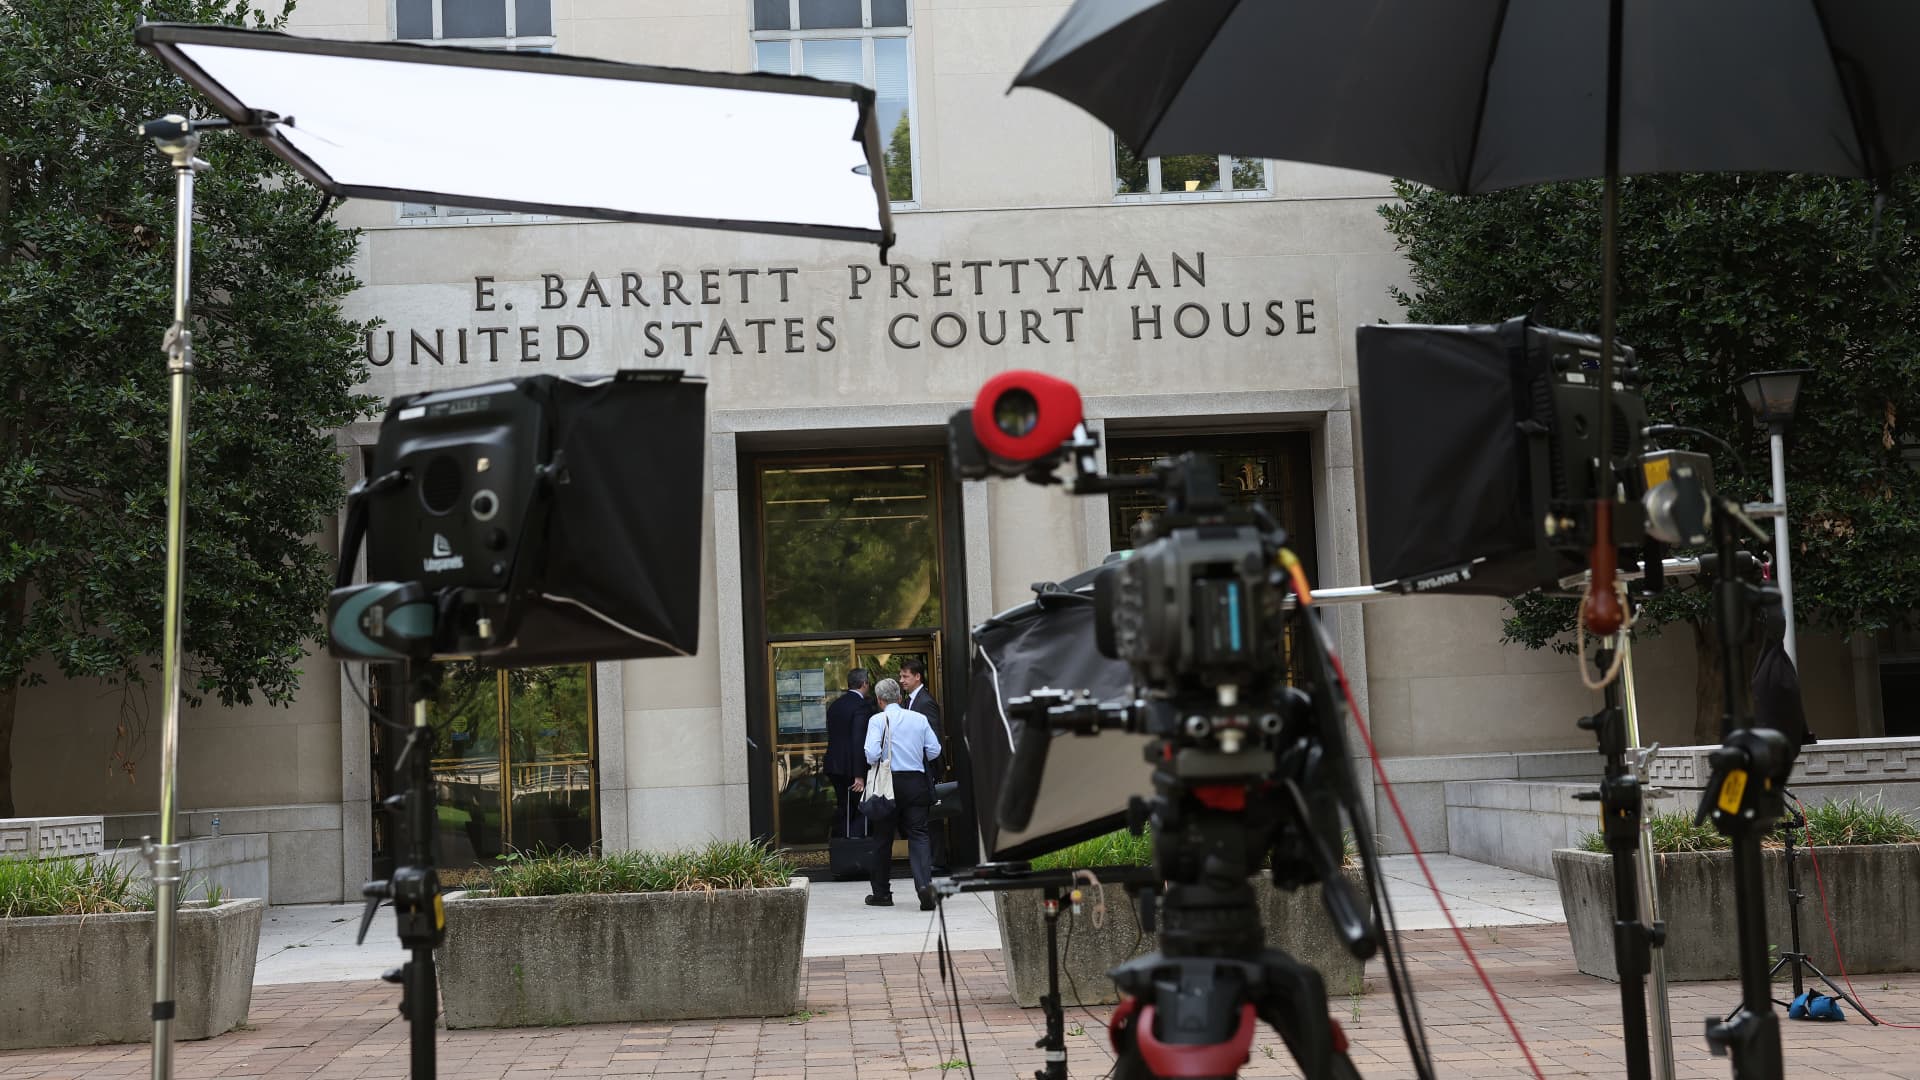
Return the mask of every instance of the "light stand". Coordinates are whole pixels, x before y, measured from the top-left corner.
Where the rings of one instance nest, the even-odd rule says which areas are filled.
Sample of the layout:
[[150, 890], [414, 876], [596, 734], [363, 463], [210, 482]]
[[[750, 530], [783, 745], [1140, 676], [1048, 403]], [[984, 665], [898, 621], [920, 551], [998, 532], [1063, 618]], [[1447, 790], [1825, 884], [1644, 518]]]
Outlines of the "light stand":
[[226, 122], [191, 122], [176, 114], [142, 124], [141, 131], [168, 159], [176, 179], [176, 229], [173, 318], [161, 345], [166, 356], [170, 388], [166, 547], [162, 642], [163, 715], [160, 746], [159, 843], [143, 837], [142, 851], [150, 866], [155, 906], [151, 1077], [164, 1080], [172, 1074], [172, 1025], [177, 1011], [174, 996], [174, 936], [180, 874], [180, 851], [176, 840], [177, 772], [184, 581], [185, 480], [189, 405], [193, 359], [189, 318], [194, 176], [208, 164], [195, 157], [201, 128], [227, 126]]
[[1749, 627], [1758, 588], [1738, 580], [1733, 533], [1735, 520], [1750, 528], [1752, 523], [1732, 504], [1722, 504], [1714, 517], [1719, 576], [1714, 587], [1714, 620], [1722, 661], [1724, 742], [1709, 758], [1711, 771], [1695, 821], [1708, 819], [1730, 840], [1735, 886], [1738, 954], [1742, 989], [1741, 1003], [1728, 1018], [1708, 1017], [1704, 1035], [1714, 1056], [1731, 1055], [1735, 1080], [1779, 1080], [1784, 1073], [1778, 1016], [1772, 1009], [1760, 841], [1784, 812], [1784, 787], [1797, 751], [1780, 731], [1736, 723], [1739, 697], [1736, 679], [1738, 633]]
[[1784, 649], [1797, 668], [1796, 633], [1792, 592], [1786, 492], [1784, 436], [1794, 417], [1803, 377], [1811, 373], [1810, 369], [1789, 369], [1749, 374], [1738, 384], [1757, 422], [1765, 426], [1769, 434], [1771, 471], [1771, 503], [1746, 507], [1751, 515], [1773, 517], [1776, 574], [1785, 621]]
[[391, 901], [402, 946], [411, 952], [409, 961], [381, 975], [384, 981], [402, 986], [400, 1013], [409, 1020], [411, 1075], [418, 1080], [435, 1077], [438, 1002], [434, 950], [444, 938], [445, 917], [432, 848], [437, 821], [431, 765], [433, 734], [427, 708], [436, 696], [442, 668], [429, 660], [416, 659], [397, 666], [403, 714], [411, 713], [412, 721], [400, 755], [408, 770], [408, 790], [385, 799], [387, 808], [407, 811], [407, 861], [393, 869], [390, 880], [366, 882], [362, 892], [367, 901], [356, 944], [363, 943], [373, 917], [382, 901]]
[[[1614, 952], [1621, 998], [1626, 1070], [1629, 1080], [1650, 1079], [1647, 1000], [1644, 980], [1650, 969], [1652, 948], [1664, 943], [1665, 925], [1653, 920], [1642, 921], [1637, 852], [1642, 839], [1643, 800], [1641, 780], [1628, 758], [1628, 735], [1619, 681], [1616, 677], [1605, 684], [1605, 704], [1599, 712], [1580, 719], [1577, 726], [1594, 732], [1607, 763], [1598, 791], [1578, 793], [1577, 799], [1601, 803], [1602, 835], [1610, 855], [1614, 888]], [[1592, 661], [1603, 676], [1611, 669], [1616, 651], [1610, 647], [1597, 650]]]
[[1879, 1022], [1827, 976], [1802, 949], [1798, 911], [1805, 895], [1800, 889], [1797, 871], [1796, 830], [1806, 827], [1806, 817], [1795, 809], [1781, 827], [1784, 845], [1790, 936], [1790, 948], [1780, 952], [1779, 958], [1768, 973], [1769, 981], [1784, 967], [1791, 966], [1792, 996], [1789, 1002], [1774, 1002], [1790, 1009], [1790, 1002], [1798, 1000], [1804, 991], [1803, 968], [1811, 972], [1832, 991], [1832, 996], [1848, 1002], [1875, 1027]]

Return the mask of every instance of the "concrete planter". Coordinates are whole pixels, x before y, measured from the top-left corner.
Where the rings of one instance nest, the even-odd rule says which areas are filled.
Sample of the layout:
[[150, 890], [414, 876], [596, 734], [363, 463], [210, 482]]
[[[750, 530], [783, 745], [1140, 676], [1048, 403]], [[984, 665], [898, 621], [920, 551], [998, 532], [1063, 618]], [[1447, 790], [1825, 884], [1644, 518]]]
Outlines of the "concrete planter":
[[448, 1028], [511, 1027], [731, 1017], [783, 1016], [799, 1008], [808, 890], [806, 879], [796, 877], [788, 887], [769, 889], [506, 898], [452, 893], [445, 899], [446, 938], [438, 953], [445, 1022]]
[[[0, 1045], [0, 1049], [142, 1042], [151, 1040], [154, 913], [140, 913], [0, 919]], [[195, 904], [180, 907], [176, 924], [175, 995], [178, 1010], [173, 1029], [176, 1039], [199, 1040], [230, 1031], [248, 1017], [264, 900], [241, 898], [209, 909]]]
[[[1920, 844], [1816, 848], [1837, 935], [1850, 974], [1920, 970]], [[1731, 852], [1714, 851], [1660, 855], [1660, 909], [1667, 926], [1665, 960], [1669, 980], [1681, 981], [1737, 979], [1736, 919]], [[1552, 857], [1579, 971], [1617, 981], [1612, 942], [1613, 871], [1608, 855], [1563, 848]], [[1810, 858], [1800, 854], [1800, 886], [1806, 897], [1800, 908], [1801, 945], [1815, 964], [1838, 978]], [[1769, 943], [1784, 951], [1790, 944], [1783, 850], [1763, 850], [1763, 879], [1766, 887]]]
[[[1092, 926], [1092, 903], [1083, 905], [1083, 914], [1076, 918], [1064, 907], [1058, 926], [1061, 996], [1066, 1005], [1112, 1003], [1118, 996], [1107, 971], [1156, 947], [1153, 934], [1140, 934], [1133, 900], [1122, 886], [1103, 885], [1107, 916], [1101, 928]], [[1363, 965], [1351, 957], [1337, 941], [1315, 885], [1292, 892], [1277, 890], [1263, 878], [1254, 881], [1267, 943], [1316, 968], [1323, 974], [1329, 995], [1338, 996], [1365, 991]], [[1047, 966], [1045, 922], [1040, 910], [1040, 894], [1038, 890], [994, 894], [1009, 988], [1021, 1007], [1036, 1007], [1046, 990]], [[1364, 900], [1366, 894], [1359, 869], [1348, 869], [1345, 875]]]

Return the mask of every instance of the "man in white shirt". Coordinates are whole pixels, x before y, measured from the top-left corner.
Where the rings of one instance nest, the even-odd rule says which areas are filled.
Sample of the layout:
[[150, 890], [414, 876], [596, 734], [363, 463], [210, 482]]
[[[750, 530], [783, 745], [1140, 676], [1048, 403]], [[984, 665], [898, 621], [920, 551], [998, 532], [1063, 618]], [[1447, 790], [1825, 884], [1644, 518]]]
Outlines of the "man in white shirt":
[[879, 762], [884, 754], [891, 767], [896, 806], [893, 814], [872, 822], [875, 848], [871, 863], [871, 895], [865, 900], [869, 906], [891, 906], [892, 843], [897, 832], [907, 839], [910, 866], [922, 910], [932, 910], [935, 902], [930, 888], [932, 863], [928, 827], [928, 811], [932, 802], [932, 784], [927, 772], [927, 763], [939, 757], [942, 748], [938, 737], [924, 715], [901, 708], [901, 685], [894, 679], [883, 679], [875, 686], [875, 695], [882, 709], [869, 720], [863, 749], [869, 765]]

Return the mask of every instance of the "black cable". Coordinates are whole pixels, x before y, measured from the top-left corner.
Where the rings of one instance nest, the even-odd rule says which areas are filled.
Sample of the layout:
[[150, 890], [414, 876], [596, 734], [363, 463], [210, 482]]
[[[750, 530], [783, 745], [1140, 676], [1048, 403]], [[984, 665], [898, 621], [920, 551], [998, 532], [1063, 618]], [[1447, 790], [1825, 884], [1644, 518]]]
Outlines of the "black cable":
[[[959, 974], [956, 966], [952, 968], [953, 981], [949, 985], [950, 997], [952, 1001], [963, 1054], [970, 1080], [974, 1077], [974, 1069], [965, 1028], [963, 1012], [960, 1005], [958, 993]], [[944, 918], [944, 898], [936, 898], [935, 908], [940, 928], [940, 945], [942, 960], [943, 982], [947, 981], [944, 973], [951, 957], [948, 941], [947, 929]]]
[[1738, 452], [1729, 442], [1710, 432], [1700, 428], [1684, 425], [1663, 423], [1648, 425], [1643, 429], [1643, 433], [1650, 436], [1673, 433], [1688, 434], [1708, 440], [1726, 453], [1734, 464], [1736, 471], [1744, 475], [1747, 471], [1743, 460]]
[[342, 664], [343, 679], [356, 698], [367, 710], [371, 719], [378, 724], [405, 733], [411, 731], [411, 725], [405, 724], [386, 718], [381, 710], [372, 705], [367, 695], [363, 693], [354, 681], [350, 664]]
[[922, 950], [915, 957], [916, 974], [921, 992], [928, 1005], [927, 1019], [930, 1034], [935, 1044], [936, 1053], [945, 1061], [949, 1056], [942, 1041], [935, 1021], [940, 1010], [938, 1002], [926, 984], [924, 974], [924, 960], [928, 946], [935, 938], [936, 918], [930, 918], [927, 931], [923, 938]]
[[1406, 965], [1404, 950], [1399, 949], [1397, 919], [1388, 896], [1384, 873], [1380, 867], [1379, 856], [1358, 801], [1357, 792], [1349, 792], [1347, 812], [1354, 825], [1355, 838], [1372, 901], [1376, 923], [1381, 932], [1380, 948], [1403, 1034], [1418, 1077], [1429, 1080], [1434, 1077], [1430, 1048], [1427, 1043], [1410, 972]]

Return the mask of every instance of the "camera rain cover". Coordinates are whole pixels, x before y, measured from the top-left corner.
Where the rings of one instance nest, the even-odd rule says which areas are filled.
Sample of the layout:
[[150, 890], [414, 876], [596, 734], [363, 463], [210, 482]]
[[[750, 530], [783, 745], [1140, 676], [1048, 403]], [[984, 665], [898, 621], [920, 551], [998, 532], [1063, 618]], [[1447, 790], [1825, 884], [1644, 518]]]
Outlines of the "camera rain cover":
[[1123, 828], [1128, 797], [1152, 795], [1151, 773], [1142, 756], [1149, 736], [1110, 731], [1092, 739], [1057, 733], [1061, 744], [1048, 754], [1032, 816], [1025, 830], [1016, 833], [1001, 829], [994, 813], [1011, 760], [1015, 729], [1004, 702], [1042, 688], [1086, 690], [1101, 702], [1124, 698], [1132, 693], [1132, 672], [1126, 663], [1101, 655], [1095, 644], [1094, 580], [1110, 567], [1099, 567], [1041, 591], [1035, 600], [998, 614], [974, 628], [969, 707], [963, 724], [972, 760], [983, 848], [989, 860], [1022, 860]]

